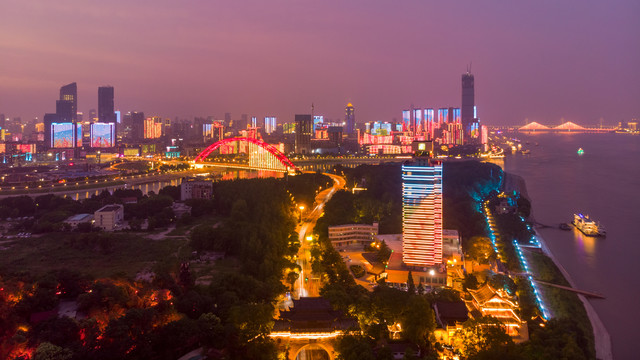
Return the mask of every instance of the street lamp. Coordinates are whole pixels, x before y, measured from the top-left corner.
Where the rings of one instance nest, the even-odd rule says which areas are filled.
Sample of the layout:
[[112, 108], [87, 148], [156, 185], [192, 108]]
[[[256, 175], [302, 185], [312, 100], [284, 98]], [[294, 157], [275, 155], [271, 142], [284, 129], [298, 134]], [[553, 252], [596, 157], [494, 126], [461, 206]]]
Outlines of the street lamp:
[[299, 222], [301, 222], [301, 217], [302, 213], [305, 208], [304, 205], [300, 205], [299, 208], [300, 212], [299, 213]]

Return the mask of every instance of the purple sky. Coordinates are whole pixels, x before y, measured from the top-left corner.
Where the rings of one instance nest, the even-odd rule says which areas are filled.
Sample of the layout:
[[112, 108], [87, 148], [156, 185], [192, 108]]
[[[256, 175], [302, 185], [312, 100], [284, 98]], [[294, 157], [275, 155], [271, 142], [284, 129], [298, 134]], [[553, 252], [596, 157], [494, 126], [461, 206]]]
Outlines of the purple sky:
[[225, 113], [278, 116], [279, 122], [292, 121], [294, 113], [308, 113], [312, 101], [317, 112], [331, 118], [343, 117], [347, 101], [355, 105], [357, 122], [398, 119], [405, 107], [460, 107], [461, 76], [470, 60], [476, 81], [476, 102], [481, 120], [487, 124], [522, 124], [527, 120], [556, 125], [563, 119], [591, 125], [603, 117], [606, 125], [640, 116], [640, 1], [620, 1], [452, 1], [331, 0], [313, 1], [112, 0], [106, 1], [68, 0], [49, 1], [1, 0], [0, 5], [0, 113], [29, 119], [54, 110], [60, 86], [75, 81], [79, 87], [79, 112], [97, 107], [97, 86], [114, 85], [116, 107], [122, 111], [140, 110], [149, 115], [190, 117], [212, 115], [221, 119]]

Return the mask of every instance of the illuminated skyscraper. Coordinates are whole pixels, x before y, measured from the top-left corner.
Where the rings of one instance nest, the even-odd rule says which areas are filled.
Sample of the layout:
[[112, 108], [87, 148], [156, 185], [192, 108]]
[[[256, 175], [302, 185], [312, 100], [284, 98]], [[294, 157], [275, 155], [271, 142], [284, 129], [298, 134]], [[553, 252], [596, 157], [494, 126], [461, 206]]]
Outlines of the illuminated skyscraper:
[[103, 87], [98, 87], [98, 121], [104, 123], [116, 123], [116, 117], [114, 109], [114, 88], [110, 86]]
[[74, 82], [60, 88], [60, 99], [58, 100], [64, 101], [68, 101], [71, 103], [71, 107], [70, 111], [71, 113], [71, 117], [70, 121], [77, 122], [77, 84]]
[[350, 103], [348, 103], [345, 109], [345, 119], [346, 133], [347, 135], [351, 135], [355, 133], [355, 110], [354, 106]]
[[276, 131], [277, 124], [277, 120], [276, 117], [270, 116], [264, 118], [264, 129], [265, 133], [270, 134]]
[[417, 157], [412, 161], [404, 163], [402, 167], [403, 194], [403, 261], [407, 266], [426, 267], [442, 264], [442, 163], [428, 157]]
[[131, 115], [131, 139], [136, 140], [140, 140], [144, 139], [145, 130], [145, 117], [144, 112], [140, 112], [134, 111]]
[[407, 132], [411, 130], [411, 110], [403, 110], [402, 113], [402, 130], [400, 131]]
[[62, 100], [57, 100], [56, 103], [56, 113], [60, 118], [61, 121], [66, 122], [73, 122], [74, 115], [73, 110], [73, 105], [72, 101]]
[[474, 109], [475, 105], [474, 88], [474, 76], [468, 71], [462, 75], [462, 96], [461, 117], [461, 121], [463, 126], [464, 132], [464, 137], [470, 137], [471, 125], [475, 120]]
[[428, 140], [434, 140], [435, 134], [435, 127], [436, 127], [434, 115], [434, 109], [430, 108], [424, 110], [425, 134], [425, 139]]
[[295, 152], [301, 154], [306, 154], [310, 152], [310, 145], [312, 134], [312, 116], [309, 114], [295, 114]]

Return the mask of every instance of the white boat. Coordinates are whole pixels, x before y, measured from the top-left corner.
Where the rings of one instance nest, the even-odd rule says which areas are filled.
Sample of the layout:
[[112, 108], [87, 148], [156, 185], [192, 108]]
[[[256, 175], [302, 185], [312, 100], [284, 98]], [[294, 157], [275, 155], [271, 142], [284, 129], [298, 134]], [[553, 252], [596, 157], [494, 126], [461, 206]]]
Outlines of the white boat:
[[588, 215], [584, 215], [580, 213], [574, 215], [574, 219], [572, 223], [575, 227], [586, 235], [591, 236], [605, 236], [606, 232], [603, 226], [590, 219]]

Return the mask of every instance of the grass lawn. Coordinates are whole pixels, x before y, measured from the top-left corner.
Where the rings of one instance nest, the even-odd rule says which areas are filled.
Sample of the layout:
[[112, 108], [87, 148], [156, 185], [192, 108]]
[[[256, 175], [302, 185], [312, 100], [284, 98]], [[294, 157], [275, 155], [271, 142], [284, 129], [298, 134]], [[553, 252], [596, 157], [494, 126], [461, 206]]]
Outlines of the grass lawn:
[[12, 244], [10, 248], [0, 251], [0, 273], [9, 273], [27, 271], [34, 275], [42, 274], [61, 268], [66, 268], [99, 277], [109, 276], [118, 273], [125, 273], [130, 276], [134, 276], [139, 271], [159, 261], [164, 261], [170, 258], [185, 255], [177, 253], [179, 249], [184, 252], [187, 243], [186, 239], [174, 238], [159, 240], [150, 240], [134, 233], [93, 233], [89, 234], [67, 233], [55, 233], [36, 238], [21, 239]]

